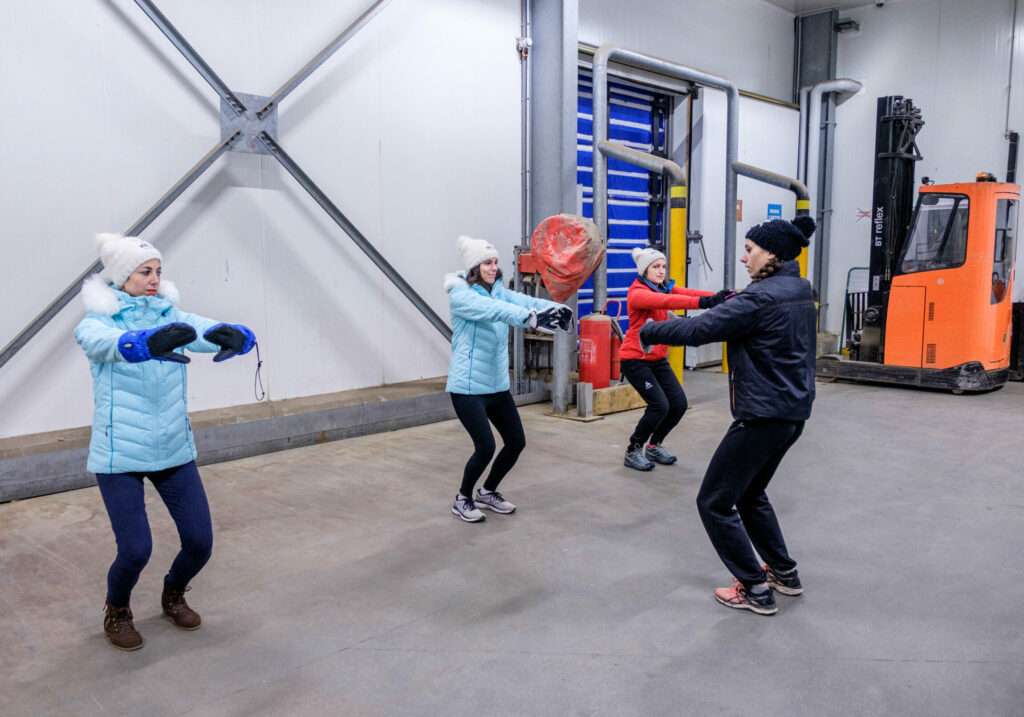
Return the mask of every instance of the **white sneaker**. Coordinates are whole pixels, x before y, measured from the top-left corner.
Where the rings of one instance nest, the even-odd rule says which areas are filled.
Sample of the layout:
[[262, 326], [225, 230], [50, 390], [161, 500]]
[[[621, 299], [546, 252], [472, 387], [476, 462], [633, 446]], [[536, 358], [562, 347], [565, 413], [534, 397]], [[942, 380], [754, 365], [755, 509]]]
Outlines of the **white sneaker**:
[[470, 523], [480, 522], [485, 520], [485, 516], [476, 506], [473, 500], [458, 494], [452, 506], [452, 512], [463, 520]]
[[478, 488], [476, 496], [474, 500], [475, 504], [481, 508], [486, 508], [500, 514], [510, 514], [516, 510], [516, 506], [505, 500], [501, 494], [496, 491], [488, 491]]

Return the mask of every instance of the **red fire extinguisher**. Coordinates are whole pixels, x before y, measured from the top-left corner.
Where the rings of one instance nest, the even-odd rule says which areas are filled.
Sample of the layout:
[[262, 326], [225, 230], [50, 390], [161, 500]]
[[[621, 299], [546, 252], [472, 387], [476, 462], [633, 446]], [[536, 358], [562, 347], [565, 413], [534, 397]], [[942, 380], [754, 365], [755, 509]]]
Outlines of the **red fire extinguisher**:
[[606, 314], [608, 310], [608, 304], [612, 303], [616, 303], [617, 307], [617, 311], [611, 323], [612, 334], [610, 338], [610, 378], [613, 382], [621, 380], [620, 359], [620, 349], [624, 336], [619, 321], [622, 308], [622, 301], [618, 300], [610, 300], [606, 302], [605, 309]]
[[579, 381], [592, 384], [594, 389], [607, 388], [610, 383], [611, 362], [610, 358], [611, 346], [611, 317], [604, 314], [593, 313], [582, 318], [578, 322], [580, 335], [579, 344]]

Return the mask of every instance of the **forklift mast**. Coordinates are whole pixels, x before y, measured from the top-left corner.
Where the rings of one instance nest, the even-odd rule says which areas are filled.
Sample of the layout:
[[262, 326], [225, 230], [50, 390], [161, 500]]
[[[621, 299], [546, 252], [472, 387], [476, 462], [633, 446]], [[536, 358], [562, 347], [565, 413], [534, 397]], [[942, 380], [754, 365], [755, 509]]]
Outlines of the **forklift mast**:
[[878, 98], [872, 216], [868, 294], [860, 343], [851, 359], [882, 363], [884, 358], [886, 312], [892, 278], [901, 256], [913, 209], [915, 194], [914, 163], [921, 160], [922, 156], [916, 144], [916, 136], [924, 124], [920, 111], [911, 100], [898, 95]]

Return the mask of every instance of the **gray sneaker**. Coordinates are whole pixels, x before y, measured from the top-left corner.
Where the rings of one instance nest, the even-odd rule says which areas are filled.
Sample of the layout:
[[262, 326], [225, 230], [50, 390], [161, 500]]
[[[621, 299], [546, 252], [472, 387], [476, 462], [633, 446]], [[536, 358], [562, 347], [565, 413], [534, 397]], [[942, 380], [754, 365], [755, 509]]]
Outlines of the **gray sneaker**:
[[474, 500], [475, 504], [480, 508], [485, 508], [500, 514], [510, 514], [516, 510], [516, 506], [505, 500], [501, 494], [496, 491], [488, 492], [478, 488]]
[[452, 513], [458, 516], [464, 521], [473, 523], [480, 522], [485, 520], [485, 516], [476, 506], [473, 500], [458, 494], [452, 506]]
[[624, 465], [640, 471], [649, 471], [654, 468], [654, 464], [644, 455], [644, 451], [640, 446], [633, 449], [628, 449], [624, 458]]
[[677, 461], [677, 457], [671, 454], [659, 444], [648, 444], [645, 450], [645, 456], [649, 459], [657, 463], [665, 465], [671, 465]]

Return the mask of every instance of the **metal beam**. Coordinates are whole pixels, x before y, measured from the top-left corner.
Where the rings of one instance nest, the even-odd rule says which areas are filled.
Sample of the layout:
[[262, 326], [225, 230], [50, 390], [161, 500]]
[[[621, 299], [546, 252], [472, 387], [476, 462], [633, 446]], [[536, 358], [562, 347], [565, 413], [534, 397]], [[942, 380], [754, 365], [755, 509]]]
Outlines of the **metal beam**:
[[[100, 261], [96, 260], [83, 272], [52, 302], [39, 314], [0, 352], [0, 368], [4, 365], [34, 336], [68, 304], [80, 290], [84, 281], [90, 276], [100, 270]], [[237, 132], [221, 141], [209, 152], [141, 217], [123, 233], [127, 236], [136, 236], [146, 228], [218, 158], [241, 135]]]
[[450, 342], [452, 338], [452, 330], [448, 326], [404, 279], [397, 271], [331, 201], [313, 181], [276, 142], [265, 132], [261, 132], [256, 136], [266, 146], [268, 150], [325, 211], [349, 236], [356, 244], [446, 339]]
[[136, 4], [140, 7], [226, 103], [239, 115], [244, 115], [246, 108], [238, 98], [162, 13], [151, 0], [135, 0]]
[[321, 51], [273, 94], [268, 101], [256, 114], [260, 119], [289, 94], [342, 46], [387, 5], [392, 0], [378, 0], [349, 26], [337, 36]]

